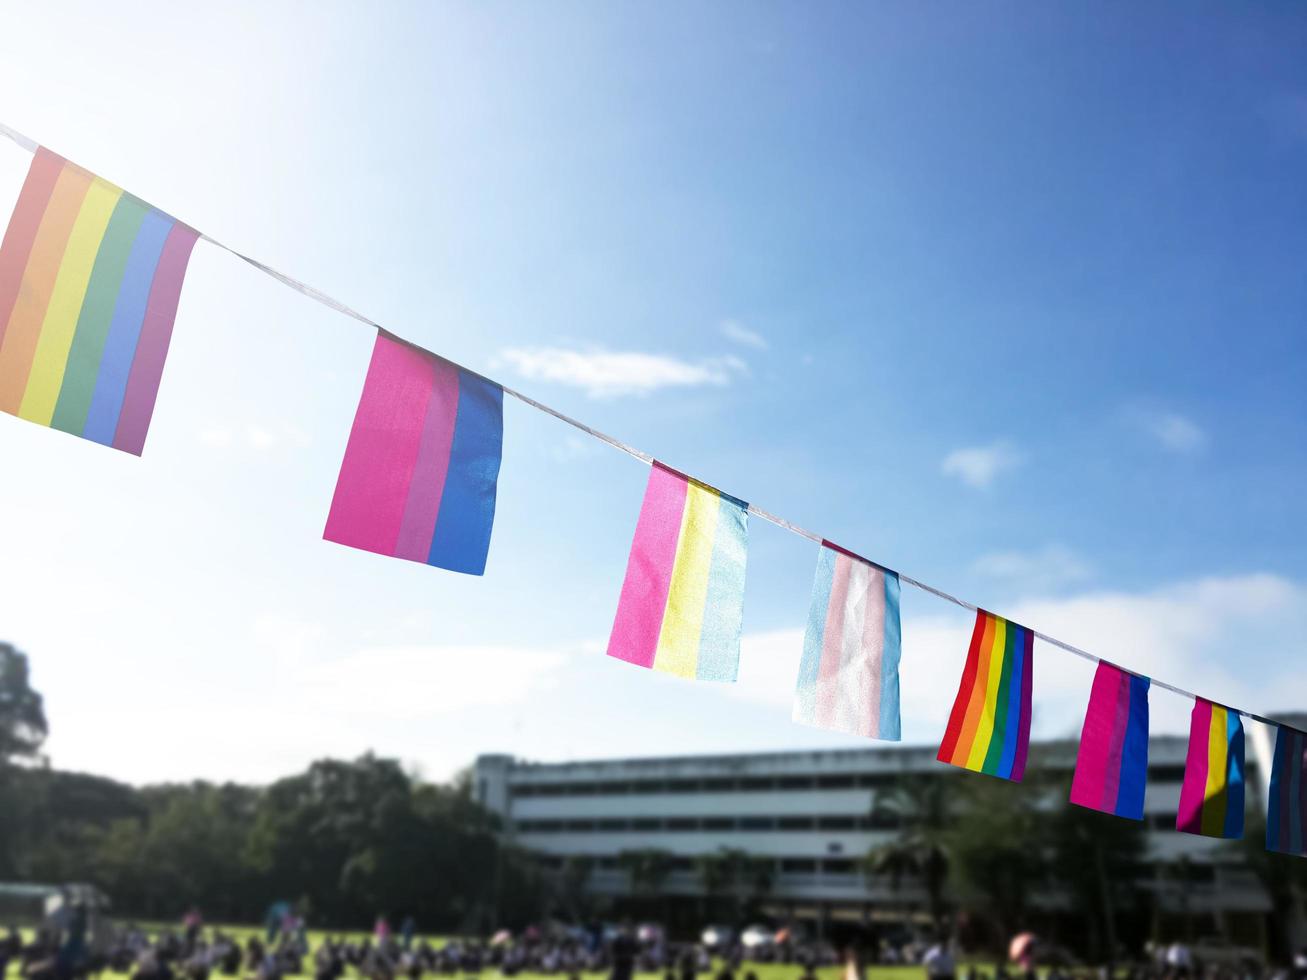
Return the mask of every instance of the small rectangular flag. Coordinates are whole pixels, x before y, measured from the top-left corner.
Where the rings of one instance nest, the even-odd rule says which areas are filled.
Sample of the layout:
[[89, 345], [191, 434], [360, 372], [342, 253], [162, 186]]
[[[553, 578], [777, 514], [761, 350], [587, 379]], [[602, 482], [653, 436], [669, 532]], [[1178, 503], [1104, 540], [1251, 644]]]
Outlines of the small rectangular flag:
[[979, 609], [964, 671], [943, 742], [936, 757], [942, 762], [1014, 781], [1021, 781], [1026, 767], [1032, 710], [1033, 633], [1028, 629]]
[[375, 553], [411, 560], [455, 571], [479, 575], [484, 573], [493, 522], [502, 449], [502, 387], [388, 334], [379, 331], [339, 475], [323, 538]]
[[1177, 819], [1177, 829], [1185, 833], [1220, 838], [1241, 838], [1243, 833], [1245, 801], [1244, 796], [1244, 735], [1239, 713], [1197, 697], [1191, 715], [1191, 728]]
[[198, 233], [109, 183], [42, 147], [36, 152], [0, 248], [0, 410], [134, 454], [142, 452], [159, 387], [187, 266]]
[[608, 648], [608, 655], [639, 666], [699, 680], [736, 681], [738, 671], [747, 547], [747, 504], [655, 462], [646, 488]]
[[1278, 728], [1269, 792], [1267, 814], [1266, 846], [1268, 850], [1300, 856], [1307, 856], [1307, 734], [1282, 726]]
[[1099, 662], [1083, 726], [1070, 798], [1076, 805], [1135, 820], [1142, 820], [1148, 761], [1150, 679], [1128, 673], [1106, 662]]
[[877, 567], [828, 542], [821, 543], [793, 709], [795, 722], [877, 739], [898, 741], [901, 737], [899, 687], [900, 636], [899, 581], [897, 574]]

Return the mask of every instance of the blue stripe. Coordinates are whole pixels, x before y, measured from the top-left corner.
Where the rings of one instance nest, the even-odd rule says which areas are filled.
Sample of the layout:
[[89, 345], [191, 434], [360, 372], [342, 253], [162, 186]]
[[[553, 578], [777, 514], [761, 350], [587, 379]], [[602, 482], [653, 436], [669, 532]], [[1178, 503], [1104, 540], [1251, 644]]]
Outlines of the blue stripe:
[[1278, 727], [1268, 794], [1266, 836], [1266, 848], [1271, 851], [1282, 852], [1286, 849], [1281, 845], [1281, 825], [1280, 816], [1283, 804], [1283, 794], [1288, 788], [1285, 783], [1285, 765], [1291, 753], [1294, 737], [1290, 731], [1282, 727]]
[[1300, 733], [1290, 732], [1289, 754], [1285, 761], [1290, 771], [1289, 792], [1289, 853], [1301, 855], [1304, 851], [1303, 828], [1303, 817], [1301, 798], [1305, 742], [1307, 737]]
[[1241, 838], [1243, 833], [1245, 804], [1244, 785], [1244, 735], [1240, 716], [1232, 710], [1227, 710], [1228, 764], [1229, 776], [1223, 837], [1234, 839]]
[[796, 721], [808, 724], [814, 724], [817, 685], [837, 553], [823, 545], [819, 552], [802, 655], [796, 687], [793, 717]]
[[447, 474], [427, 563], [450, 570], [479, 575], [484, 573], [494, 518], [498, 474], [501, 464], [503, 428], [501, 387], [460, 369], [458, 406]]
[[996, 774], [1003, 778], [1012, 779], [1020, 728], [1024, 674], [1026, 667], [1026, 632], [1025, 628], [1009, 622], [1008, 629], [1014, 631], [1014, 635], [1012, 647], [1015, 660], [1009, 685], [1009, 705], [1005, 719], [1003, 736], [1004, 740], [1002, 754]]
[[884, 629], [882, 655], [879, 739], [901, 741], [900, 693], [899, 668], [901, 656], [900, 585], [897, 573], [884, 571], [885, 597]]
[[1129, 679], [1129, 699], [1127, 725], [1123, 740], [1119, 787], [1115, 815], [1142, 821], [1147, 776], [1149, 737], [1149, 679], [1132, 675]]
[[130, 252], [105, 344], [85, 426], [81, 435], [104, 445], [112, 445], [116, 431], [157, 265], [166, 240], [174, 224], [173, 218], [151, 209], [145, 216]]
[[714, 538], [700, 639], [696, 672], [696, 678], [702, 680], [734, 682], [738, 674], [747, 552], [747, 510], [734, 498], [722, 494]]

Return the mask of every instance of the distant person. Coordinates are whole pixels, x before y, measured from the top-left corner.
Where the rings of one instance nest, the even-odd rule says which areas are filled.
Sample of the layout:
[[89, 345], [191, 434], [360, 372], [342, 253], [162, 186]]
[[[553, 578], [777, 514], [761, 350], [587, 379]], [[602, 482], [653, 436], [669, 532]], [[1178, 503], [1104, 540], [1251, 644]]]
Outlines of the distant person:
[[415, 934], [416, 928], [416, 924], [413, 915], [406, 915], [401, 926], [401, 935], [402, 945], [405, 950], [409, 949]]
[[922, 961], [928, 980], [954, 980], [956, 973], [956, 964], [946, 942], [942, 940], [938, 940], [928, 948], [923, 956]]
[[610, 976], [611, 980], [633, 980], [635, 963], [639, 950], [630, 922], [623, 923], [612, 943], [612, 968]]
[[1188, 979], [1192, 974], [1193, 963], [1192, 952], [1185, 944], [1177, 940], [1168, 947], [1165, 954], [1165, 961], [1168, 971], [1172, 977]]

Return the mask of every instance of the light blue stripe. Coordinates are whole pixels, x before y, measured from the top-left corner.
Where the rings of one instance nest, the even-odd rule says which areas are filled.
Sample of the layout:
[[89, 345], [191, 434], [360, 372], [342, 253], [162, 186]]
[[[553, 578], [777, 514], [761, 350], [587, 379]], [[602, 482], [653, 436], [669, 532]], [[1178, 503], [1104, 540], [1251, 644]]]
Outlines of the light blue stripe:
[[738, 673], [747, 551], [747, 510], [741, 502], [723, 494], [716, 526], [695, 677], [700, 680], [735, 682]]
[[112, 446], [158, 262], [166, 240], [174, 224], [173, 219], [152, 209], [145, 217], [132, 246], [103, 351], [88, 414], [82, 435], [89, 440]]
[[879, 739], [901, 741], [899, 662], [901, 658], [900, 585], [897, 573], [884, 571], [885, 597], [884, 628], [882, 652]]
[[799, 722], [812, 725], [815, 721], [816, 692], [837, 554], [832, 549], [822, 546], [819, 552], [796, 690], [792, 717]]
[[1223, 833], [1224, 838], [1236, 839], [1243, 836], [1245, 802], [1244, 787], [1244, 735], [1240, 716], [1235, 711], [1227, 710], [1228, 766], [1229, 779], [1226, 800], [1226, 809]]

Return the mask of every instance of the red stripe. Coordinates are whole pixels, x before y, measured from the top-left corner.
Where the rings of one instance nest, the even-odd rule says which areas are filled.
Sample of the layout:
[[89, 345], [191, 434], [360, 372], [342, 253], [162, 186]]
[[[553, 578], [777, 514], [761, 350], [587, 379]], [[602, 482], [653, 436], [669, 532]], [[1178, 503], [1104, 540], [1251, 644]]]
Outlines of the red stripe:
[[13, 310], [36, 235], [59, 174], [66, 161], [40, 146], [35, 154], [0, 247], [0, 342], [2, 342]]
[[983, 637], [986, 619], [990, 615], [978, 609], [975, 625], [959, 690], [952, 711], [946, 732], [936, 759], [951, 764], [961, 732], [972, 690], [976, 682], [981, 641]]

